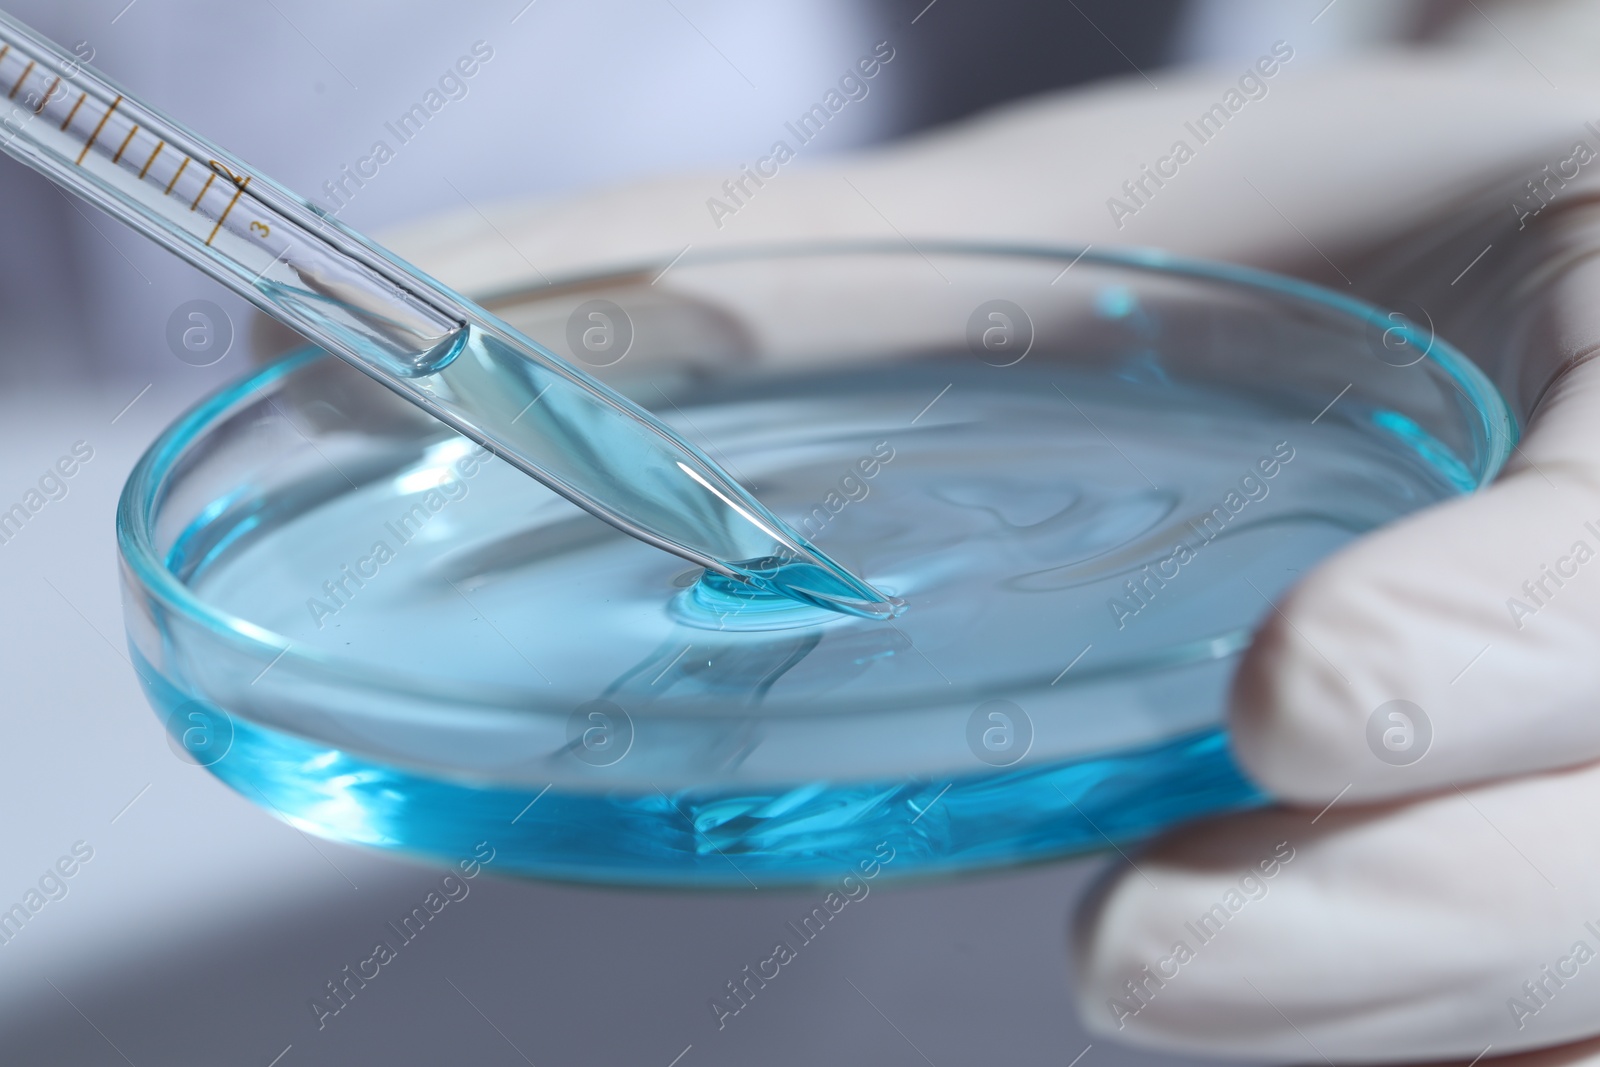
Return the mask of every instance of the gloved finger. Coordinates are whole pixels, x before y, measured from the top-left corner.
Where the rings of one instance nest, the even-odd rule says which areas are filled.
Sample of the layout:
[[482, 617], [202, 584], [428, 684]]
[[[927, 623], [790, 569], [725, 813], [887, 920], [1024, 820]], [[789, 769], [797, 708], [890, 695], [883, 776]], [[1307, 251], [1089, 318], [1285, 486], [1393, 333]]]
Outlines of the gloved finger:
[[[1338, 795], [1353, 800], [1388, 797], [1600, 758], [1600, 655], [1600, 455], [1600, 361], [1573, 366], [1551, 385], [1501, 479], [1483, 492], [1425, 511], [1361, 539], [1326, 561], [1283, 599], [1246, 655], [1236, 680], [1232, 721], [1234, 751], [1254, 778], [1282, 798], [1318, 807]], [[1586, 359], [1600, 339], [1600, 323], [1589, 310], [1600, 296], [1600, 259], [1588, 259], [1549, 286], [1549, 307], [1560, 320], [1543, 334], [1561, 350], [1552, 364]]]
[[1113, 875], [1079, 910], [1075, 940], [1076, 996], [1083, 1021], [1094, 1033], [1168, 1050], [1264, 1061], [1382, 1063], [1496, 1055], [1571, 1042], [1600, 1030], [1600, 853], [1589, 814], [1600, 806], [1600, 764], [1439, 793], [1400, 804], [1312, 812], [1279, 808], [1192, 826], [1163, 838]]

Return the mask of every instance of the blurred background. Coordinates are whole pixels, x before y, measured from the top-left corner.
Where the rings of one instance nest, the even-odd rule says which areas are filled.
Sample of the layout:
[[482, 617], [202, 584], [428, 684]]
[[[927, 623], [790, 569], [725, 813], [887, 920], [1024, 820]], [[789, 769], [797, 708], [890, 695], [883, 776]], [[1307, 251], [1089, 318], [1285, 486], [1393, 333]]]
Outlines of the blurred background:
[[[1276, 38], [1293, 37], [1298, 56], [1310, 58], [1490, 31], [1471, 0], [1345, 0], [1298, 3], [1269, 0], [991, 1], [981, 5], [943, 0], [787, 0], [759, 5], [706, 0], [571, 3], [543, 0], [452, 6], [425, 0], [317, 4], [299, 0], [223, 6], [192, 0], [19, 0], [7, 9], [59, 42], [93, 52], [93, 65], [323, 207], [339, 207], [323, 189], [387, 135], [384, 129], [477, 40], [495, 55], [450, 105], [350, 200], [338, 217], [370, 233], [428, 214], [514, 198], [560, 195], [671, 172], [732, 169], [767, 150], [782, 122], [800, 112], [878, 40], [892, 40], [898, 52], [863, 104], [842, 113], [798, 165], [956, 120], [1010, 100], [1105, 78], [1131, 77], [1172, 64], [1249, 62]], [[6, 160], [1, 170], [12, 225], [0, 269], [0, 312], [12, 350], [0, 363], [4, 383], [182, 374], [162, 342], [167, 314], [186, 299], [208, 297], [243, 317], [244, 305], [149, 243], [68, 199], [45, 180]], [[1496, 10], [1497, 26], [1527, 16]]]
[[[70, 889], [0, 950], [0, 1062], [54, 1064], [640, 1064], [651, 1065], [852, 1063], [1175, 1064], [1183, 1061], [1089, 1043], [1069, 1009], [1064, 952], [1070, 904], [1104, 862], [1100, 858], [879, 892], [795, 973], [720, 1032], [705, 1002], [770, 944], [780, 923], [811, 905], [814, 893], [654, 894], [481, 879], [417, 949], [320, 1032], [306, 1003], [437, 881], [426, 866], [303, 837], [174, 756], [122, 653], [112, 525], [116, 495], [139, 450], [191, 401], [251, 366], [253, 313], [242, 301], [14, 162], [0, 157], [6, 227], [0, 264], [0, 495], [22, 490], [74, 439], [96, 450], [65, 498], [0, 553], [0, 900], [11, 901], [78, 840], [94, 849]], [[423, 216], [531, 197], [554, 197], [687, 169], [732, 174], [878, 40], [893, 40], [897, 58], [797, 165], [910, 135], [1028, 95], [1201, 63], [1234, 69], [1285, 36], [1308, 58], [1508, 36], [1559, 5], [1481, 0], [932, 0], [481, 0], [269, 0], [255, 5], [179, 0], [12, 0], [5, 9], [60, 42], [92, 50], [94, 66], [360, 229], [379, 233]], [[324, 192], [447, 67], [481, 40], [494, 54], [453, 102], [341, 207]], [[227, 357], [202, 369], [174, 357], [165, 335], [174, 308], [199, 297], [223, 306], [236, 335]]]

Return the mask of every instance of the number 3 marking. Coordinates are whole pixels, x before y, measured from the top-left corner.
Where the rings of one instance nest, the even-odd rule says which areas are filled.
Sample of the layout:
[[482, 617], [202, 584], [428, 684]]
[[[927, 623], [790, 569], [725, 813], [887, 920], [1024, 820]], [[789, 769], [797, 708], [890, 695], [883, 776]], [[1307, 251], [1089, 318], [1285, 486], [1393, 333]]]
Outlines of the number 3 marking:
[[252, 221], [249, 226], [250, 231], [254, 232], [259, 231], [259, 234], [263, 239], [270, 235], [270, 227], [266, 224], [256, 221]]

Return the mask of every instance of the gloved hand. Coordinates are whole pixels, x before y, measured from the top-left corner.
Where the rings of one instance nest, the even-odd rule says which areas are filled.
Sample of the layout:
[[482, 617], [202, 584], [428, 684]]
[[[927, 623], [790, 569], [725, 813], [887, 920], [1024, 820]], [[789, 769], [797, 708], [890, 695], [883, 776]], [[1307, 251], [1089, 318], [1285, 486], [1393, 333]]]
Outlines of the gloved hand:
[[[1532, 422], [1515, 459], [1496, 486], [1365, 537], [1315, 571], [1269, 615], [1239, 674], [1232, 724], [1238, 758], [1283, 806], [1180, 830], [1114, 872], [1078, 915], [1075, 955], [1079, 1006], [1091, 1028], [1123, 1040], [1233, 1058], [1380, 1062], [1500, 1054], [1570, 1041], [1600, 1030], [1600, 846], [1587, 833], [1600, 798], [1600, 464], [1600, 365], [1582, 362], [1600, 341], [1600, 266], [1567, 256], [1591, 236], [1570, 188], [1522, 229], [1509, 201], [1481, 236], [1502, 252], [1470, 267], [1452, 241], [1431, 268], [1450, 294], [1506, 290], [1505, 242], [1547, 269], [1516, 297], [1531, 320], [1496, 370]], [[1320, 68], [1291, 54], [1214, 138], [1135, 204], [1124, 190], [1245, 72], [1206, 71], [1039, 101], [844, 164], [787, 165], [728, 217], [707, 208], [729, 174], [697, 174], [555, 204], [488, 206], [388, 236], [393, 248], [465, 291], [497, 291], [549, 275], [705, 248], [796, 237], [971, 238], [1146, 245], [1294, 271], [1340, 286], [1392, 238], [1494, 180], [1568, 159], [1579, 138], [1600, 152], [1572, 78], [1558, 96], [1522, 70], [1467, 56], [1397, 56], [1358, 66]], [[1524, 1065], [1600, 1062], [1600, 1042], [1510, 1061]], [[1390, 719], [1394, 699], [1413, 702], [1407, 719]]]
[[[1115, 877], [1079, 917], [1080, 1006], [1092, 1028], [1172, 1048], [1336, 1061], [1462, 1057], [1561, 1043], [1600, 1031], [1600, 905], [1600, 848], [1590, 836], [1590, 806], [1600, 796], [1600, 664], [1593, 652], [1600, 621], [1600, 507], [1600, 365], [1589, 359], [1600, 345], [1600, 261], [1587, 257], [1541, 278], [1516, 371], [1543, 389], [1525, 439], [1493, 487], [1377, 531], [1327, 561], [1287, 596], [1259, 633], [1236, 677], [1232, 724], [1235, 752], [1254, 779], [1293, 807], [1218, 821], [1174, 834], [1138, 858], [1139, 870]], [[1538, 244], [1547, 263], [1600, 252], [1600, 229], [1592, 206], [1558, 205], [1523, 239]], [[1600, 1041], [1514, 1063], [1600, 1063]], [[1276, 859], [1271, 879], [1258, 865]]]

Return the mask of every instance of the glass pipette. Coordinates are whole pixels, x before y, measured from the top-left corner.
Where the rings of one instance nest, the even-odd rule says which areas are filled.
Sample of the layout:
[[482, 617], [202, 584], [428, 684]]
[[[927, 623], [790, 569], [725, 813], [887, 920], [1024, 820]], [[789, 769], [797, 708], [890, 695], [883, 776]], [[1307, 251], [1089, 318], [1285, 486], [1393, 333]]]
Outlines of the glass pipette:
[[654, 416], [535, 343], [466, 298], [437, 282], [218, 147], [134, 99], [57, 45], [0, 11], [0, 93], [6, 93], [0, 148], [168, 248], [279, 320], [588, 511], [626, 533], [749, 587], [850, 614], [888, 618], [899, 605], [815, 549], [699, 451]]

